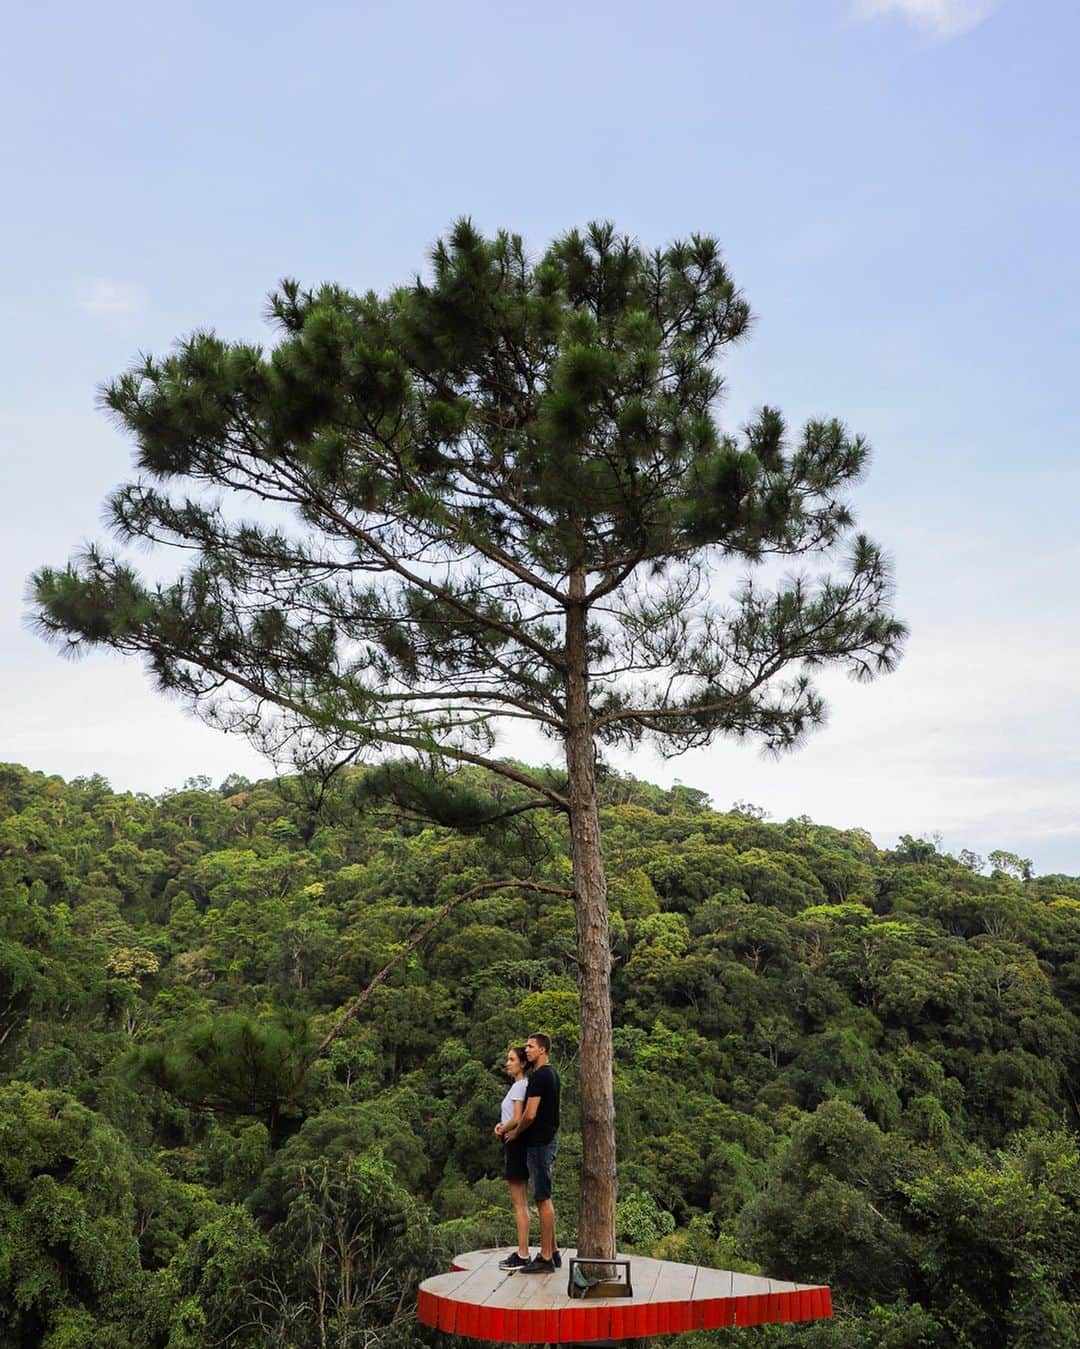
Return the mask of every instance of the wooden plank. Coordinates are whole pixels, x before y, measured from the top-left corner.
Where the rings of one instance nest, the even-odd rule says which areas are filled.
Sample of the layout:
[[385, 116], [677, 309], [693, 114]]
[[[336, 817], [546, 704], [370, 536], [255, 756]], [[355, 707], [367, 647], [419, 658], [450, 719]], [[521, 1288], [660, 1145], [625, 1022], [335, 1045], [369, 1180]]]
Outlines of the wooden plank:
[[732, 1284], [731, 1295], [738, 1297], [750, 1297], [767, 1294], [771, 1291], [770, 1282], [767, 1278], [745, 1274], [740, 1272], [732, 1272]]
[[794, 1295], [796, 1300], [796, 1314], [793, 1319], [800, 1321], [814, 1319], [816, 1315], [815, 1308], [815, 1296], [812, 1288], [802, 1288]]
[[567, 1305], [570, 1301], [566, 1295], [566, 1270], [557, 1270], [550, 1274], [528, 1275], [515, 1274], [510, 1276], [503, 1291], [520, 1310], [540, 1308], [555, 1304]]
[[437, 1328], [446, 1333], [453, 1333], [456, 1325], [457, 1304], [449, 1298], [442, 1297], [438, 1298], [438, 1311]]
[[657, 1262], [660, 1266], [660, 1270], [652, 1290], [651, 1299], [658, 1302], [689, 1300], [693, 1294], [696, 1282], [697, 1267], [683, 1264]]
[[503, 1271], [491, 1270], [483, 1266], [477, 1266], [463, 1272], [453, 1272], [424, 1281], [424, 1286], [440, 1296], [447, 1296], [451, 1291], [455, 1298], [468, 1298], [481, 1289], [488, 1290], [508, 1275]]
[[508, 1252], [503, 1248], [486, 1248], [479, 1250], [457, 1254], [453, 1258], [453, 1266], [468, 1270], [474, 1269], [484, 1265], [493, 1264], [497, 1266], [498, 1262]]
[[555, 1308], [533, 1307], [520, 1309], [518, 1315], [519, 1342], [542, 1344], [558, 1343], [558, 1312]]
[[421, 1287], [417, 1296], [417, 1316], [421, 1323], [430, 1327], [437, 1327], [437, 1310], [438, 1300], [432, 1293]]
[[593, 1306], [586, 1302], [581, 1305], [585, 1315], [586, 1332], [583, 1338], [587, 1340], [607, 1339], [612, 1337], [612, 1318], [611, 1305], [607, 1301]]
[[729, 1297], [733, 1295], [733, 1280], [734, 1276], [732, 1271], [700, 1267], [695, 1278], [694, 1294], [695, 1298], [708, 1298]]
[[638, 1260], [632, 1258], [631, 1273], [634, 1290], [633, 1302], [648, 1302], [652, 1299], [663, 1268], [663, 1262], [650, 1259]]
[[730, 1296], [710, 1299], [704, 1304], [706, 1310], [702, 1329], [713, 1329], [728, 1328], [736, 1325], [736, 1299]]
[[[492, 1280], [490, 1288], [486, 1295], [480, 1296], [474, 1288], [473, 1296], [478, 1297], [482, 1305], [489, 1307], [519, 1307], [521, 1300], [521, 1285], [516, 1282], [518, 1275], [507, 1271], [497, 1270], [497, 1277]], [[533, 1276], [526, 1276], [526, 1279], [521, 1280], [521, 1284], [525, 1284], [527, 1280], [531, 1280]]]
[[[660, 1262], [660, 1271], [651, 1295], [652, 1303], [657, 1306], [656, 1329], [650, 1333], [665, 1334], [693, 1328], [690, 1305], [696, 1281], [697, 1267], [691, 1265], [673, 1262]], [[687, 1310], [684, 1318], [683, 1307]]]
[[694, 1300], [693, 1323], [695, 1329], [707, 1329], [726, 1328], [734, 1325], [734, 1304], [732, 1296], [733, 1272], [704, 1268], [699, 1268], [695, 1280], [693, 1294]]

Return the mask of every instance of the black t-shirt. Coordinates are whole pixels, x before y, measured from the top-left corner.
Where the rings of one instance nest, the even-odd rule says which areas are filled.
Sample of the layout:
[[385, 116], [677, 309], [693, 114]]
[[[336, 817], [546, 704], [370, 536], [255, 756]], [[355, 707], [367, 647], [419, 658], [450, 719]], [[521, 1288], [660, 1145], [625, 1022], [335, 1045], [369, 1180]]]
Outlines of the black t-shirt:
[[551, 1141], [558, 1131], [560, 1119], [560, 1084], [558, 1074], [549, 1064], [532, 1071], [527, 1078], [526, 1105], [530, 1098], [539, 1097], [539, 1103], [536, 1114], [530, 1126], [520, 1135], [528, 1147], [541, 1146]]

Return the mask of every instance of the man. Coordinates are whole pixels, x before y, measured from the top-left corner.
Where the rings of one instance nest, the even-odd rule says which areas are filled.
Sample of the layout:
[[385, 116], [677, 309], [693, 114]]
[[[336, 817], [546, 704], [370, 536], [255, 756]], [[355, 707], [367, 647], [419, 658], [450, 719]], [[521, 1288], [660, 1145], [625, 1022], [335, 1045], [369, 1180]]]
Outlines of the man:
[[548, 1061], [551, 1042], [547, 1035], [537, 1032], [529, 1035], [525, 1047], [529, 1068], [524, 1109], [518, 1121], [504, 1130], [502, 1136], [507, 1142], [523, 1134], [526, 1147], [526, 1165], [540, 1224], [541, 1247], [538, 1255], [523, 1264], [516, 1253], [500, 1264], [501, 1268], [514, 1269], [523, 1274], [545, 1274], [561, 1267], [561, 1255], [556, 1244], [555, 1213], [551, 1197], [554, 1161], [558, 1150], [558, 1131], [560, 1119], [560, 1081], [557, 1073]]

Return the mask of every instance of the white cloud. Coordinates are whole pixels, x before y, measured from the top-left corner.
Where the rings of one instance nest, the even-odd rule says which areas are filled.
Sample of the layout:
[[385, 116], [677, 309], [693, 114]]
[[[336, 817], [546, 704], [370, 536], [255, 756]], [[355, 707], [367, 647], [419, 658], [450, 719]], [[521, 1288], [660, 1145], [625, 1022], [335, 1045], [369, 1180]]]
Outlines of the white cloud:
[[141, 311], [145, 302], [145, 294], [141, 287], [133, 283], [107, 278], [94, 278], [83, 283], [78, 289], [77, 302], [83, 312], [95, 316], [129, 316]]
[[871, 18], [889, 14], [897, 14], [907, 19], [918, 28], [936, 38], [945, 39], [957, 36], [977, 26], [1000, 4], [1002, 0], [856, 0], [857, 11], [862, 17]]

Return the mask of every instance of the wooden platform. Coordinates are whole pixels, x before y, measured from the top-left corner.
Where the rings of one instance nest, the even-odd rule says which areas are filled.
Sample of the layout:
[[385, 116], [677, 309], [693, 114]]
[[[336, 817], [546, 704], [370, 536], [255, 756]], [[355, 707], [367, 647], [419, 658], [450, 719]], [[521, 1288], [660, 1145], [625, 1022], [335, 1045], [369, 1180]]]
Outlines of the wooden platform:
[[829, 1288], [803, 1285], [631, 1255], [633, 1280], [634, 1298], [572, 1299], [567, 1296], [567, 1260], [575, 1251], [564, 1252], [564, 1268], [549, 1275], [521, 1275], [499, 1270], [498, 1263], [508, 1252], [504, 1249], [473, 1251], [454, 1258], [452, 1272], [424, 1280], [418, 1293], [418, 1317], [425, 1325], [455, 1334], [489, 1342], [555, 1345], [605, 1340], [619, 1340], [687, 1331], [829, 1318], [833, 1313]]

